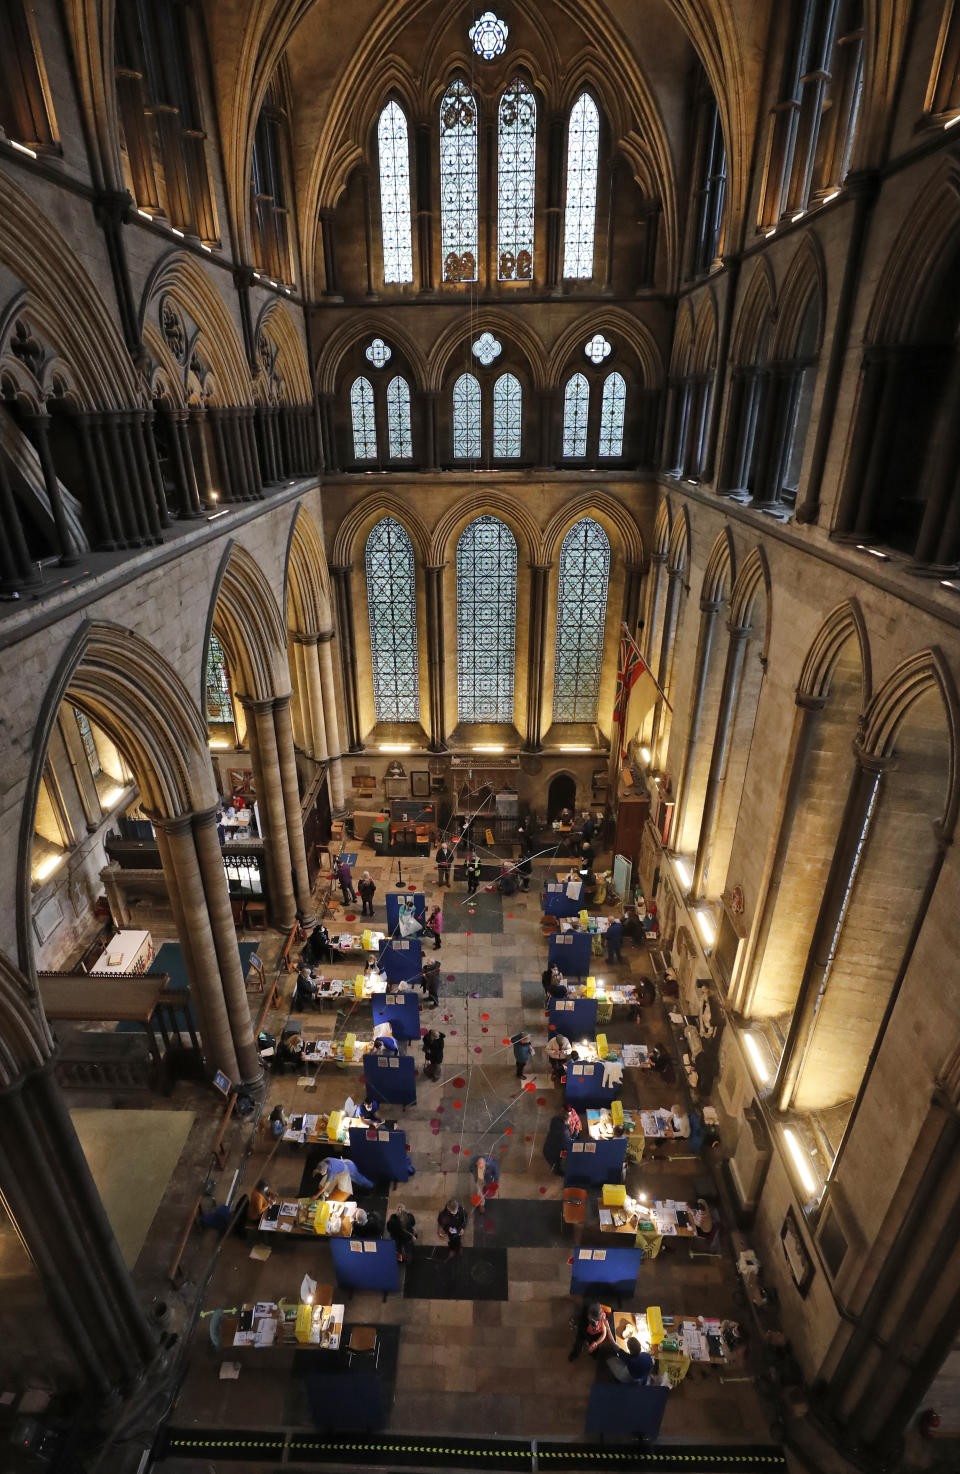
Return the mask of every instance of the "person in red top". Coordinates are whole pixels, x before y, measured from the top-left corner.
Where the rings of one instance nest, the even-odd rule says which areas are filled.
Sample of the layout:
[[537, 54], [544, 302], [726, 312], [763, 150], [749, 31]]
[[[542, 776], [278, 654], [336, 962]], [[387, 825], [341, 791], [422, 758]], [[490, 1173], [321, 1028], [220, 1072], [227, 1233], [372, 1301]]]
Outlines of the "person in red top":
[[434, 950], [440, 949], [441, 945], [441, 937], [443, 924], [442, 917], [442, 912], [440, 907], [434, 907], [426, 922], [426, 930], [432, 934], [434, 938]]

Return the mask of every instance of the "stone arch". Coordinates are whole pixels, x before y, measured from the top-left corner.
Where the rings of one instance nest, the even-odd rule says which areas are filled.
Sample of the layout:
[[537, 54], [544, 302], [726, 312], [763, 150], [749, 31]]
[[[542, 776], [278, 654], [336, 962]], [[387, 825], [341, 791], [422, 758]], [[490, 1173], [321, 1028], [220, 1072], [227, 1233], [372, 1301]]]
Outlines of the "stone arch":
[[265, 701], [289, 691], [289, 681], [286, 675], [285, 634], [282, 618], [271, 588], [259, 564], [247, 550], [232, 541], [224, 552], [211, 596], [201, 678], [202, 693], [211, 633], [216, 633], [226, 651], [237, 694], [252, 701]]
[[[485, 309], [472, 320], [469, 330], [465, 330], [462, 318], [455, 321], [441, 333], [430, 353], [427, 365], [428, 387], [436, 392], [443, 388], [458, 350], [469, 350], [469, 344], [485, 331], [491, 331], [495, 337], [503, 337], [514, 344], [524, 359], [532, 390], [542, 389], [548, 381], [548, 372], [544, 348], [536, 334], [518, 318], [495, 310]], [[471, 354], [469, 361], [472, 366], [474, 361]]]
[[302, 634], [316, 634], [329, 629], [332, 619], [329, 575], [324, 548], [314, 520], [308, 511], [302, 506], [297, 509], [291, 524], [287, 555], [284, 600], [287, 628]]
[[751, 629], [758, 596], [762, 590], [764, 596], [766, 616], [762, 658], [766, 658], [770, 637], [770, 620], [771, 582], [768, 563], [765, 550], [758, 546], [751, 550], [738, 575], [731, 599], [731, 626], [746, 630]]
[[531, 563], [544, 562], [541, 533], [526, 505], [513, 496], [495, 491], [485, 491], [471, 499], [462, 499], [449, 509], [436, 525], [430, 538], [428, 561], [435, 566], [448, 562], [455, 554], [456, 541], [465, 525], [481, 515], [488, 514], [498, 518], [506, 524], [517, 539], [519, 556]]
[[349, 565], [356, 556], [363, 533], [364, 539], [373, 523], [385, 516], [393, 517], [403, 526], [411, 538], [418, 561], [425, 564], [430, 563], [431, 537], [415, 509], [397, 496], [387, 492], [376, 491], [358, 501], [339, 525], [333, 543], [331, 562], [334, 567]]
[[265, 304], [258, 317], [254, 335], [258, 364], [258, 386], [265, 399], [278, 398], [283, 402], [309, 404], [313, 396], [310, 368], [304, 348], [287, 305], [275, 297]]
[[688, 295], [681, 302], [678, 307], [673, 336], [670, 366], [670, 375], [674, 378], [683, 378], [692, 371], [693, 345], [695, 334], [695, 326], [693, 308], [691, 299]]
[[39, 1004], [36, 993], [22, 973], [0, 951], [0, 1088], [9, 1088], [18, 1083], [24, 1075], [40, 1069], [53, 1053], [54, 1041]]
[[663, 557], [667, 554], [670, 542], [672, 521], [672, 508], [669, 497], [664, 497], [659, 503], [655, 519], [652, 552]]
[[316, 374], [316, 390], [322, 394], [334, 394], [338, 386], [341, 365], [348, 352], [367, 336], [382, 336], [388, 343], [393, 342], [402, 353], [415, 377], [414, 389], [420, 393], [428, 387], [430, 376], [426, 361], [418, 345], [405, 331], [391, 322], [385, 333], [383, 320], [372, 314], [354, 314], [327, 338], [319, 357]]
[[580, 317], [563, 331], [550, 351], [547, 367], [547, 383], [559, 385], [571, 360], [576, 358], [577, 349], [582, 359], [584, 344], [597, 332], [609, 332], [621, 338], [636, 355], [641, 371], [643, 388], [659, 388], [663, 381], [663, 363], [660, 351], [647, 327], [634, 317], [619, 309], [600, 305]]
[[728, 602], [736, 577], [736, 554], [731, 529], [727, 525], [716, 539], [708, 559], [701, 590], [701, 599], [714, 603]]
[[634, 519], [618, 500], [599, 490], [592, 490], [567, 503], [554, 516], [542, 531], [541, 540], [545, 561], [552, 563], [556, 560], [563, 538], [575, 522], [586, 516], [594, 517], [604, 528], [614, 547], [615, 541], [620, 541], [622, 556], [628, 565], [641, 566], [644, 553], [642, 535]]
[[[144, 342], [154, 358], [186, 397], [194, 352], [199, 354], [218, 382], [222, 403], [248, 407], [253, 403], [250, 373], [238, 332], [223, 300], [204, 268], [188, 253], [174, 248], [157, 262], [148, 279], [141, 298], [139, 325]], [[159, 315], [162, 299], [169, 299], [183, 316], [184, 339], [181, 352], [173, 350], [160, 327]]]
[[768, 356], [770, 349], [769, 337], [764, 342], [764, 335], [769, 333], [775, 317], [776, 289], [772, 269], [764, 255], [754, 267], [742, 296], [732, 336], [730, 358], [732, 363], [747, 364], [762, 361]]
[[812, 303], [816, 305], [817, 319], [814, 352], [818, 355], [822, 344], [826, 304], [826, 267], [820, 242], [816, 232], [812, 229], [805, 231], [791, 262], [779, 294], [773, 356], [780, 360], [795, 359], [802, 351], [801, 336]]
[[873, 697], [865, 715], [862, 745], [865, 753], [878, 758], [888, 758], [896, 755], [898, 735], [911, 710], [918, 701], [931, 694], [937, 698], [942, 708], [947, 741], [946, 797], [939, 823], [944, 839], [950, 841], [955, 831], [960, 793], [958, 789], [958, 744], [960, 740], [960, 710], [955, 682], [941, 650], [933, 648], [914, 655], [897, 667]]
[[871, 306], [864, 334], [866, 345], [893, 344], [909, 341], [914, 325], [919, 319], [932, 282], [940, 276], [960, 237], [960, 166], [954, 158], [944, 161], [914, 198], [891, 249]]
[[691, 546], [689, 509], [684, 503], [678, 516], [674, 518], [669, 541], [667, 565], [670, 572], [681, 573], [686, 571]]
[[836, 606], [822, 623], [809, 649], [802, 668], [797, 687], [797, 695], [824, 700], [829, 694], [831, 682], [839, 653], [851, 636], [856, 637], [863, 676], [862, 707], [865, 711], [870, 701], [872, 685], [872, 665], [868, 633], [859, 603], [854, 597]]
[[716, 363], [718, 320], [715, 296], [711, 287], [701, 295], [696, 319], [694, 336], [691, 351], [690, 370], [695, 373], [708, 373], [714, 370]]

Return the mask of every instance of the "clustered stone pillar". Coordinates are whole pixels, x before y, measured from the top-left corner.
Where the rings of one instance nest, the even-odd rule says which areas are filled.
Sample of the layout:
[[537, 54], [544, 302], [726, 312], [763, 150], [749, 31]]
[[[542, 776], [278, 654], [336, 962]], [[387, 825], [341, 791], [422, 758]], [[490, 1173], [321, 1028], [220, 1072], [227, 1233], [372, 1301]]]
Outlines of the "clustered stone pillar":
[[[279, 929], [288, 931], [294, 924], [297, 908], [294, 890], [292, 857], [280, 767], [276, 726], [274, 716], [274, 698], [256, 699], [240, 697], [247, 721], [247, 743], [250, 752], [267, 870], [271, 923]], [[302, 843], [302, 826], [298, 823]]]
[[715, 835], [733, 728], [733, 718], [739, 692], [750, 626], [731, 626], [714, 739], [704, 801], [704, 805], [690, 894], [693, 899], [699, 899], [704, 895], [705, 878]]
[[546, 633], [546, 614], [548, 583], [550, 565], [530, 564], [530, 636], [528, 678], [526, 751], [537, 752], [542, 750], [541, 733], [541, 724]]
[[360, 733], [359, 718], [359, 698], [357, 682], [357, 669], [351, 589], [351, 564], [332, 566], [331, 571], [334, 579], [340, 637], [341, 661], [349, 752], [359, 752], [363, 750]]
[[701, 722], [707, 675], [717, 614], [722, 606], [718, 603], [703, 599], [700, 604], [701, 618], [692, 691], [687, 743], [683, 755], [681, 771], [676, 790], [677, 796], [673, 824], [672, 842], [675, 849], [682, 849], [683, 827], [689, 795], [690, 780], [701, 734]]
[[275, 698], [273, 705], [278, 761], [289, 846], [292, 877], [297, 914], [302, 930], [307, 934], [316, 924], [303, 835], [302, 809], [297, 772], [290, 709], [290, 694]]
[[445, 751], [445, 694], [444, 690], [445, 672], [443, 599], [443, 564], [427, 566], [425, 570], [429, 693], [430, 750], [436, 752]]
[[[665, 690], [669, 682], [669, 674], [673, 648], [673, 633], [677, 618], [677, 607], [683, 581], [683, 569], [671, 568], [668, 573], [667, 590], [658, 665], [657, 681], [661, 690]], [[663, 715], [663, 698], [658, 694], [655, 702], [650, 743], [654, 765], [657, 765]]]
[[221, 1069], [232, 1081], [256, 1086], [262, 1081], [262, 1070], [255, 1044], [216, 825], [216, 808], [197, 813], [153, 820], [172, 909], [191, 984], [191, 999], [197, 1012], [206, 1060], [211, 1073]]

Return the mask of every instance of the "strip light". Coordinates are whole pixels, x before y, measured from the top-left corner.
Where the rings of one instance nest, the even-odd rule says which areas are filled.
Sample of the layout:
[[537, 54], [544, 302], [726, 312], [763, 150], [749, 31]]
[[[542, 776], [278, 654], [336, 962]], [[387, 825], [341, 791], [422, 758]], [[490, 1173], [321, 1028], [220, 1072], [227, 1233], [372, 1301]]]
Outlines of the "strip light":
[[489, 753], [500, 754], [505, 752], [505, 746], [492, 744], [481, 744], [473, 746], [471, 751], [481, 753]]
[[651, 751], [646, 747], [642, 747], [640, 753], [641, 759], [645, 765], [649, 766], [651, 759]]
[[675, 856], [672, 863], [677, 876], [685, 890], [689, 889], [692, 883], [692, 872], [686, 860], [679, 856]]
[[702, 941], [706, 947], [712, 947], [716, 939], [716, 925], [711, 913], [702, 909], [698, 909], [693, 913]]
[[412, 749], [412, 744], [397, 744], [387, 743], [379, 745], [379, 751], [387, 753], [409, 753]]
[[756, 1035], [748, 1031], [743, 1036], [745, 1044], [757, 1082], [763, 1086], [770, 1081], [770, 1071], [761, 1051]]
[[46, 856], [38, 865], [35, 872], [37, 880], [42, 882], [47, 879], [62, 862], [65, 857], [63, 853]]
[[810, 1197], [816, 1197], [818, 1189], [816, 1180], [813, 1173], [808, 1155], [793, 1128], [785, 1127], [783, 1132], [791, 1157], [804, 1188]]

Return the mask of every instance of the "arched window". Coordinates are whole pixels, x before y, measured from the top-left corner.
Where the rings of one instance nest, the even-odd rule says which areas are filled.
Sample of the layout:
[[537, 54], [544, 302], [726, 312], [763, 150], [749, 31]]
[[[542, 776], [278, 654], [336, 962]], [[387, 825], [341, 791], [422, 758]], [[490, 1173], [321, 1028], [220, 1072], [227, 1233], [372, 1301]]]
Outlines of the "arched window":
[[390, 382], [387, 389], [388, 455], [391, 460], [410, 459], [413, 455], [412, 440], [410, 394], [409, 386], [403, 378], [397, 375]]
[[209, 645], [206, 673], [206, 707], [207, 721], [215, 723], [234, 723], [234, 713], [229, 676], [225, 652], [219, 638], [211, 633]]
[[533, 91], [518, 77], [511, 83], [500, 99], [498, 121], [498, 280], [531, 280], [533, 272], [536, 142], [536, 103]]
[[584, 91], [576, 101], [571, 111], [568, 129], [563, 278], [591, 279], [593, 275], [599, 148], [599, 114], [595, 101]]
[[443, 265], [443, 280], [448, 283], [477, 281], [478, 252], [477, 143], [477, 109], [475, 99], [464, 81], [457, 79], [448, 88], [441, 102], [440, 118], [441, 253]]
[[479, 459], [481, 455], [481, 399], [479, 382], [471, 373], [461, 374], [454, 384], [452, 399], [453, 459]]
[[516, 607], [517, 544], [508, 526], [486, 514], [472, 521], [462, 532], [457, 547], [458, 721], [466, 723], [508, 723], [513, 722]]
[[562, 452], [563, 458], [584, 458], [587, 453], [587, 433], [590, 391], [588, 381], [583, 374], [577, 373], [570, 378], [565, 388], [564, 395], [563, 433]]
[[378, 148], [384, 283], [411, 283], [413, 278], [410, 179], [408, 126], [405, 114], [395, 101], [389, 101], [381, 112], [378, 123]]
[[599, 447], [598, 453], [600, 457], [620, 457], [622, 453], [625, 412], [626, 386], [624, 378], [614, 370], [604, 380], [601, 408]]
[[355, 460], [377, 459], [377, 448], [373, 388], [365, 377], [359, 376], [353, 382], [350, 392], [350, 402]]
[[8, 139], [37, 151], [55, 147], [57, 140], [46, 74], [36, 29], [35, 7], [20, 0], [10, 0], [0, 8], [0, 124]]
[[522, 440], [522, 389], [519, 381], [512, 373], [505, 373], [496, 380], [493, 391], [493, 456], [500, 459], [520, 457]]
[[251, 262], [271, 278], [286, 282], [294, 281], [286, 182], [287, 178], [288, 138], [285, 118], [275, 89], [271, 84], [257, 123], [251, 157]]
[[377, 722], [392, 723], [418, 721], [420, 716], [419, 676], [414, 554], [411, 539], [399, 522], [386, 516], [374, 526], [367, 540], [365, 558], [375, 712]]
[[582, 518], [570, 528], [562, 543], [559, 567], [553, 711], [553, 721], [562, 723], [593, 722], [597, 719], [610, 568], [610, 543], [602, 527], [591, 518]]
[[[73, 708], [78, 729], [91, 776], [95, 778], [103, 771], [100, 757], [89, 718], [77, 708]], [[229, 715], [222, 720], [233, 721], [232, 706]], [[229, 703], [229, 689], [227, 685], [227, 698]], [[224, 679], [226, 679], [224, 661]]]

